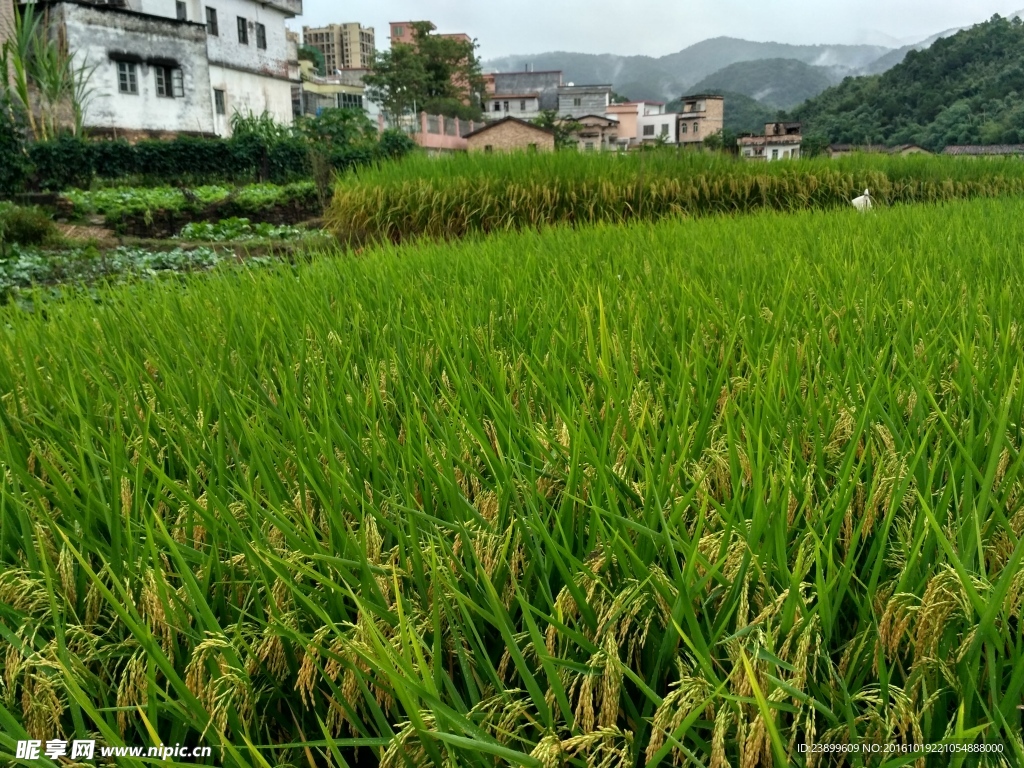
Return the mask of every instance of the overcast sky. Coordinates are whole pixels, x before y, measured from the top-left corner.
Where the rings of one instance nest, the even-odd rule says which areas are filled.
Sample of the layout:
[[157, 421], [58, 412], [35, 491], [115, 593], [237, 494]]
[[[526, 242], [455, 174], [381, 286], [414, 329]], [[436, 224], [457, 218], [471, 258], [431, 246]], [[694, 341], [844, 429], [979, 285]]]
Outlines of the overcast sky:
[[990, 18], [995, 13], [1006, 16], [1024, 8], [1024, 0], [625, 0], [341, 0], [304, 0], [305, 15], [291, 24], [295, 28], [331, 23], [358, 22], [376, 28], [378, 49], [388, 47], [389, 21], [432, 20], [441, 32], [464, 32], [478, 40], [481, 59], [558, 50], [589, 53], [664, 55], [717, 35], [797, 44], [838, 43], [908, 44], [953, 27], [967, 26]]

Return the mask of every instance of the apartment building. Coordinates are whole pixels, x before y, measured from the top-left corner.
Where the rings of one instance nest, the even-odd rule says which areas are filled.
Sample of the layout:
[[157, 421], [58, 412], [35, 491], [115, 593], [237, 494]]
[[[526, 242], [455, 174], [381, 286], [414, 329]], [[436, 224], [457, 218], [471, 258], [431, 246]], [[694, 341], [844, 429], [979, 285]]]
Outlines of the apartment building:
[[79, 64], [91, 69], [91, 97], [86, 105], [83, 124], [94, 132], [132, 137], [180, 135], [229, 135], [232, 113], [269, 114], [284, 124], [292, 121], [292, 84], [299, 81], [296, 47], [286, 36], [285, 20], [302, 13], [302, 0], [113, 0], [109, 2], [65, 1], [48, 3], [50, 32], [66, 42]]
[[682, 111], [676, 115], [678, 121], [676, 142], [682, 146], [701, 144], [708, 137], [724, 130], [724, 97], [712, 94], [698, 94], [682, 97]]
[[366, 28], [357, 23], [346, 23], [342, 24], [332, 24], [325, 27], [303, 27], [303, 43], [320, 51], [325, 59], [325, 75], [331, 75], [341, 70], [350, 69], [367, 69], [371, 67], [376, 55], [375, 32], [373, 28]]

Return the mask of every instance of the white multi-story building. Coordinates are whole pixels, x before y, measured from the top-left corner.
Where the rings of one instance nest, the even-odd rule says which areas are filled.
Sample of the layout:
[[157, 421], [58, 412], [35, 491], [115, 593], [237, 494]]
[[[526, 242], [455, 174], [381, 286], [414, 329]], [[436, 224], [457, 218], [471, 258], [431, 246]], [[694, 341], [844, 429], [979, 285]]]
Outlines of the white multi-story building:
[[281, 123], [292, 122], [292, 84], [299, 82], [296, 46], [288, 38], [284, 21], [302, 13], [302, 0], [112, 0], [106, 1], [64, 0], [48, 3], [52, 33], [66, 40], [78, 63], [91, 70], [88, 99], [84, 111], [84, 126], [95, 131], [132, 137], [183, 134], [229, 134], [231, 114], [268, 114]]

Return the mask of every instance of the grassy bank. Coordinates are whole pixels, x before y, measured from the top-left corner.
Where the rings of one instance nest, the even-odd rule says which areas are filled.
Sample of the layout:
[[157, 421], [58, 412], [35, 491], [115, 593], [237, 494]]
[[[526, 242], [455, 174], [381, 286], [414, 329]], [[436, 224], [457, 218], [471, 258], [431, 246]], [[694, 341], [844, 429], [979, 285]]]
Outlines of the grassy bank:
[[197, 743], [223, 747], [210, 762], [229, 766], [370, 765], [668, 765], [696, 757], [706, 765], [836, 764], [801, 753], [802, 744], [984, 742], [1002, 746], [1004, 765], [1022, 761], [1020, 700], [1024, 686], [1021, 374], [1024, 202], [990, 200], [879, 211], [781, 214], [533, 233], [367, 252], [360, 260], [323, 260], [296, 270], [273, 269], [110, 288], [98, 299], [49, 303], [40, 313], [0, 308], [0, 631], [10, 650], [0, 657], [0, 755], [18, 738], [93, 735], [107, 743]]
[[699, 216], [769, 209], [787, 211], [844, 207], [867, 187], [880, 205], [1024, 194], [1024, 165], [1014, 160], [986, 162], [939, 157], [857, 157], [844, 159], [767, 163], [743, 163], [717, 155], [667, 150], [631, 154], [561, 153], [546, 155], [465, 155], [440, 159], [420, 157], [363, 171], [340, 180], [327, 218], [338, 237], [350, 242], [399, 241], [422, 236], [450, 239], [473, 233], [535, 228], [552, 224], [618, 223], [678, 216]]

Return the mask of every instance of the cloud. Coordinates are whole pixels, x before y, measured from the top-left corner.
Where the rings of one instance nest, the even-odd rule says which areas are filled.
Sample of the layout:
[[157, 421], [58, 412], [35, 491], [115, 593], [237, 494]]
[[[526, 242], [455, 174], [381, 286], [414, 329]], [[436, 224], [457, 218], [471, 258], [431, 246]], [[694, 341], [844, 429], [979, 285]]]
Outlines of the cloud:
[[555, 51], [662, 56], [715, 36], [801, 44], [878, 44], [893, 47], [902, 42], [915, 42], [946, 29], [982, 22], [996, 13], [1007, 16], [1019, 9], [1016, 4], [1002, 0], [976, 0], [969, 4], [958, 0], [847, 0], [824, 2], [820, 0], [658, 0], [517, 0], [507, 3], [460, 0], [348, 0], [341, 11], [335, 0], [304, 0], [305, 15], [292, 26], [355, 22], [376, 28], [379, 49], [388, 47], [389, 21], [430, 19], [443, 32], [465, 32], [478, 40], [482, 58]]

